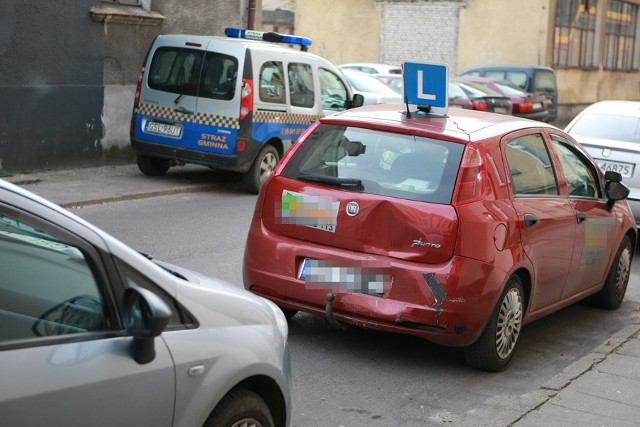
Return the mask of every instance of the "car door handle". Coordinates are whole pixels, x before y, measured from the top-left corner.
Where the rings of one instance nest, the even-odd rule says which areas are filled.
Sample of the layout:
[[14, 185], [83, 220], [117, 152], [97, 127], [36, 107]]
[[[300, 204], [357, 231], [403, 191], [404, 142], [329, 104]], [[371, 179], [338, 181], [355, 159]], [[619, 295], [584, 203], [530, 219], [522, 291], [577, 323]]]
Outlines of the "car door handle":
[[535, 215], [528, 213], [524, 215], [524, 222], [526, 227], [529, 228], [534, 226], [538, 223], [538, 219]]
[[578, 212], [576, 213], [577, 223], [579, 224], [585, 222], [587, 218], [585, 213], [583, 212]]

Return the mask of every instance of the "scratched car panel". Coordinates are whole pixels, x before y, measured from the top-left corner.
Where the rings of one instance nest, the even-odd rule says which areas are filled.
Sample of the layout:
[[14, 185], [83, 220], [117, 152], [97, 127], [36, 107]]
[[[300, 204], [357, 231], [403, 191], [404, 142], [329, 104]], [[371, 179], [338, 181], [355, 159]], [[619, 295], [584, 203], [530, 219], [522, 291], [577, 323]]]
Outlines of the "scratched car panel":
[[587, 153], [568, 134], [550, 125], [508, 116], [452, 108], [446, 116], [410, 115], [394, 106], [371, 106], [322, 118], [294, 145], [260, 193], [247, 240], [244, 261], [244, 287], [277, 303], [290, 318], [300, 311], [325, 317], [331, 325], [345, 324], [417, 336], [445, 345], [463, 347], [467, 363], [482, 370], [496, 371], [505, 367], [513, 355], [522, 325], [586, 297], [602, 307], [617, 308], [624, 296], [637, 233], [627, 200], [628, 191], [616, 173], [604, 175]]

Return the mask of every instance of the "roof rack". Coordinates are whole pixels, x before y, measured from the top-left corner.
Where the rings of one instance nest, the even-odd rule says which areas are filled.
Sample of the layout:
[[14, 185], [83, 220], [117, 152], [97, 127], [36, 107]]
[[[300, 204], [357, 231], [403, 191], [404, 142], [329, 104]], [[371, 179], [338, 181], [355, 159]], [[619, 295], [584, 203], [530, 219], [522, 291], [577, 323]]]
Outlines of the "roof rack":
[[228, 37], [241, 38], [253, 40], [300, 45], [302, 51], [307, 51], [312, 42], [310, 38], [300, 36], [281, 34], [274, 32], [266, 32], [233, 28], [225, 28], [225, 35]]

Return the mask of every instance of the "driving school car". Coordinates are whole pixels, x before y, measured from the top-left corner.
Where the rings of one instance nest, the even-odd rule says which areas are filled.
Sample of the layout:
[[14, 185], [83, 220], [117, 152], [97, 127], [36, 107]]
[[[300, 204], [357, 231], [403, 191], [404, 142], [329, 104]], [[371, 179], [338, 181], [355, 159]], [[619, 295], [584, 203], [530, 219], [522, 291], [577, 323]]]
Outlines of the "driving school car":
[[[488, 372], [502, 369], [511, 360], [523, 325], [586, 297], [601, 307], [616, 309], [624, 298], [637, 237], [635, 224], [626, 199], [628, 192], [618, 173], [603, 173], [580, 145], [564, 132], [547, 124], [510, 116], [458, 109], [446, 110], [446, 92], [418, 85], [419, 100], [444, 96], [444, 114], [434, 115], [430, 106], [380, 105], [355, 109], [318, 120], [293, 147], [260, 192], [247, 239], [243, 265], [244, 287], [275, 302], [290, 317], [301, 311], [324, 317], [334, 326], [345, 324], [418, 336], [440, 344], [463, 347], [467, 363]], [[405, 87], [417, 87], [408, 80], [405, 66]]]

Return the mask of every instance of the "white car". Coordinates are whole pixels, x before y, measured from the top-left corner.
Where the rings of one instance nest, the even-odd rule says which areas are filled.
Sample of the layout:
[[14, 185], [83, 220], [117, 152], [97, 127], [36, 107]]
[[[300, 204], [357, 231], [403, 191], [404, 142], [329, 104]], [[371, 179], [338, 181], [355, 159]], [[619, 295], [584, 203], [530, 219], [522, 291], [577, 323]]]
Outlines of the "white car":
[[344, 75], [356, 94], [361, 94], [364, 98], [363, 105], [371, 105], [389, 103], [402, 103], [402, 95], [397, 92], [388, 85], [381, 81], [373, 75], [355, 71], [342, 70]]
[[630, 189], [628, 200], [633, 212], [637, 224], [640, 228], [640, 171], [638, 167], [640, 163], [640, 101], [621, 101], [609, 100], [594, 103], [578, 114], [564, 130], [571, 135], [583, 146], [596, 161], [602, 170], [619, 172], [622, 176], [623, 181]]
[[167, 264], [154, 262], [73, 214], [19, 187], [0, 180], [0, 357], [0, 423], [4, 426], [143, 426], [288, 426], [290, 421], [290, 362], [287, 344], [288, 327], [282, 311], [275, 305], [236, 286]]
[[402, 70], [400, 66], [384, 64], [382, 63], [349, 63], [338, 66], [339, 69], [344, 70], [358, 71], [363, 72], [369, 74], [401, 74]]

